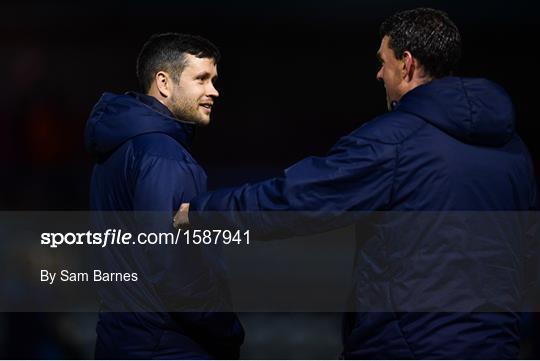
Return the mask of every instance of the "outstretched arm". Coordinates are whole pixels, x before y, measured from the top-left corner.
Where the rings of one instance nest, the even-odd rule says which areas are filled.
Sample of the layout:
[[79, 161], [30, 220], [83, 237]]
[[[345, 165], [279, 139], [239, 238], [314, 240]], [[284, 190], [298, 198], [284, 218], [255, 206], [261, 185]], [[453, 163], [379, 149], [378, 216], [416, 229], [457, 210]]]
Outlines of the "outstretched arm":
[[[274, 232], [282, 227], [284, 232], [293, 235], [302, 229], [284, 229], [291, 228], [290, 222], [283, 222], [283, 217], [274, 217], [276, 211], [291, 212], [307, 212], [319, 214], [324, 219], [327, 214], [343, 213], [347, 211], [363, 211], [383, 209], [390, 204], [396, 158], [396, 145], [380, 143], [352, 135], [341, 138], [326, 156], [305, 158], [284, 171], [282, 176], [253, 184], [248, 184], [235, 188], [224, 189], [202, 195], [193, 199], [189, 206], [183, 205], [176, 217], [179, 224], [197, 219], [199, 224], [204, 225], [212, 211], [227, 212], [228, 216], [220, 215], [220, 219], [227, 218], [230, 224], [242, 227], [247, 226], [237, 212], [251, 212], [254, 216], [247, 217], [251, 222], [255, 222], [261, 233]], [[332, 224], [321, 224], [321, 231], [332, 228]]]

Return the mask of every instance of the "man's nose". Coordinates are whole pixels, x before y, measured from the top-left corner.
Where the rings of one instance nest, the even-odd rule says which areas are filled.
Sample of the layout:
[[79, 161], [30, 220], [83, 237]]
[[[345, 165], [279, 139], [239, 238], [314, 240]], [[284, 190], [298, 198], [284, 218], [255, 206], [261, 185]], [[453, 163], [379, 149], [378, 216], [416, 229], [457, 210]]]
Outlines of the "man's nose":
[[376, 79], [379, 81], [383, 81], [382, 72], [382, 66], [377, 73], [376, 75]]
[[210, 82], [207, 88], [207, 95], [211, 97], [215, 98], [219, 97], [219, 93], [214, 84]]

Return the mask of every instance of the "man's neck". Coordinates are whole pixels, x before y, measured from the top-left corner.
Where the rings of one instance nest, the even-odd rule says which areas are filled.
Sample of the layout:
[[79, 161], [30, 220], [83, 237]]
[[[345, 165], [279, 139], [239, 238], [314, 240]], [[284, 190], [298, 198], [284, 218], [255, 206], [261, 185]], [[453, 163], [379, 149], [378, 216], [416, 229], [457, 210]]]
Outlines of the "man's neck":
[[435, 79], [434, 78], [430, 76], [416, 76], [418, 77], [414, 77], [407, 85], [407, 90], [403, 93], [402, 97], [409, 92], [416, 88], [420, 86], [428, 83]]

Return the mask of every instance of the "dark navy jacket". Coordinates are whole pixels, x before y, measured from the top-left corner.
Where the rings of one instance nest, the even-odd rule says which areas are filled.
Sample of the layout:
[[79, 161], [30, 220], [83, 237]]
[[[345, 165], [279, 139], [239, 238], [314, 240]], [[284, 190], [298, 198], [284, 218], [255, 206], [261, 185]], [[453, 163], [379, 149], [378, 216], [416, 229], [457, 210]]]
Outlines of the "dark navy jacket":
[[[198, 358], [237, 358], [243, 338], [243, 329], [234, 313], [212, 312], [231, 308], [227, 293], [224, 267], [218, 254], [204, 247], [156, 246], [135, 246], [121, 248], [107, 247], [100, 251], [100, 264], [108, 270], [125, 273], [138, 272], [138, 282], [124, 282], [119, 286], [101, 286], [99, 290], [103, 310], [136, 310], [157, 312], [101, 312], [97, 330], [98, 336], [96, 356], [100, 358]], [[94, 215], [94, 226], [99, 229], [118, 228], [128, 231], [172, 232], [171, 219], [177, 206], [206, 190], [206, 174], [189, 153], [194, 126], [176, 120], [167, 108], [153, 97], [135, 93], [120, 95], [105, 93], [95, 106], [86, 125], [85, 136], [86, 147], [96, 160], [91, 182], [91, 209], [98, 211]], [[205, 311], [210, 312], [168, 312], [186, 310]], [[135, 213], [148, 210], [154, 213]]]
[[[419, 219], [420, 228], [408, 223], [407, 217], [385, 213], [371, 237], [359, 240], [355, 263], [355, 288], [353, 299], [358, 311], [386, 311], [348, 314], [344, 335], [344, 358], [517, 358], [519, 346], [518, 311], [520, 254], [519, 235], [490, 217], [483, 218], [484, 226], [471, 225], [468, 216], [457, 211], [507, 211], [530, 210], [536, 200], [536, 189], [531, 160], [524, 144], [515, 132], [513, 105], [502, 87], [486, 80], [448, 77], [418, 87], [406, 94], [393, 111], [372, 120], [343, 138], [323, 157], [309, 157], [288, 168], [281, 177], [236, 188], [221, 190], [196, 197], [191, 201], [190, 215], [199, 220], [200, 211], [240, 210], [299, 211], [391, 211], [395, 214], [412, 214], [404, 211], [437, 211], [434, 223]], [[282, 225], [260, 216], [259, 227], [271, 233]], [[441, 312], [409, 312], [415, 309]], [[500, 313], [472, 311], [506, 311]], [[493, 232], [488, 237], [482, 231]]]

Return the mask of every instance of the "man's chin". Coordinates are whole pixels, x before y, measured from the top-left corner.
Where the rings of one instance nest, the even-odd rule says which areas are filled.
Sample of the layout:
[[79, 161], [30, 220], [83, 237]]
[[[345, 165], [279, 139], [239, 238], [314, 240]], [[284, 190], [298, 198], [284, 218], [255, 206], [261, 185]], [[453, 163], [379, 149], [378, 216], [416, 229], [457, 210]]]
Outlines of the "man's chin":
[[207, 126], [210, 122], [210, 117], [208, 116], [200, 116], [198, 117], [184, 118], [184, 121], [192, 124], [198, 126]]
[[196, 122], [197, 125], [200, 126], [205, 126], [209, 125], [210, 121], [210, 117], [205, 117], [203, 118], [199, 118]]

